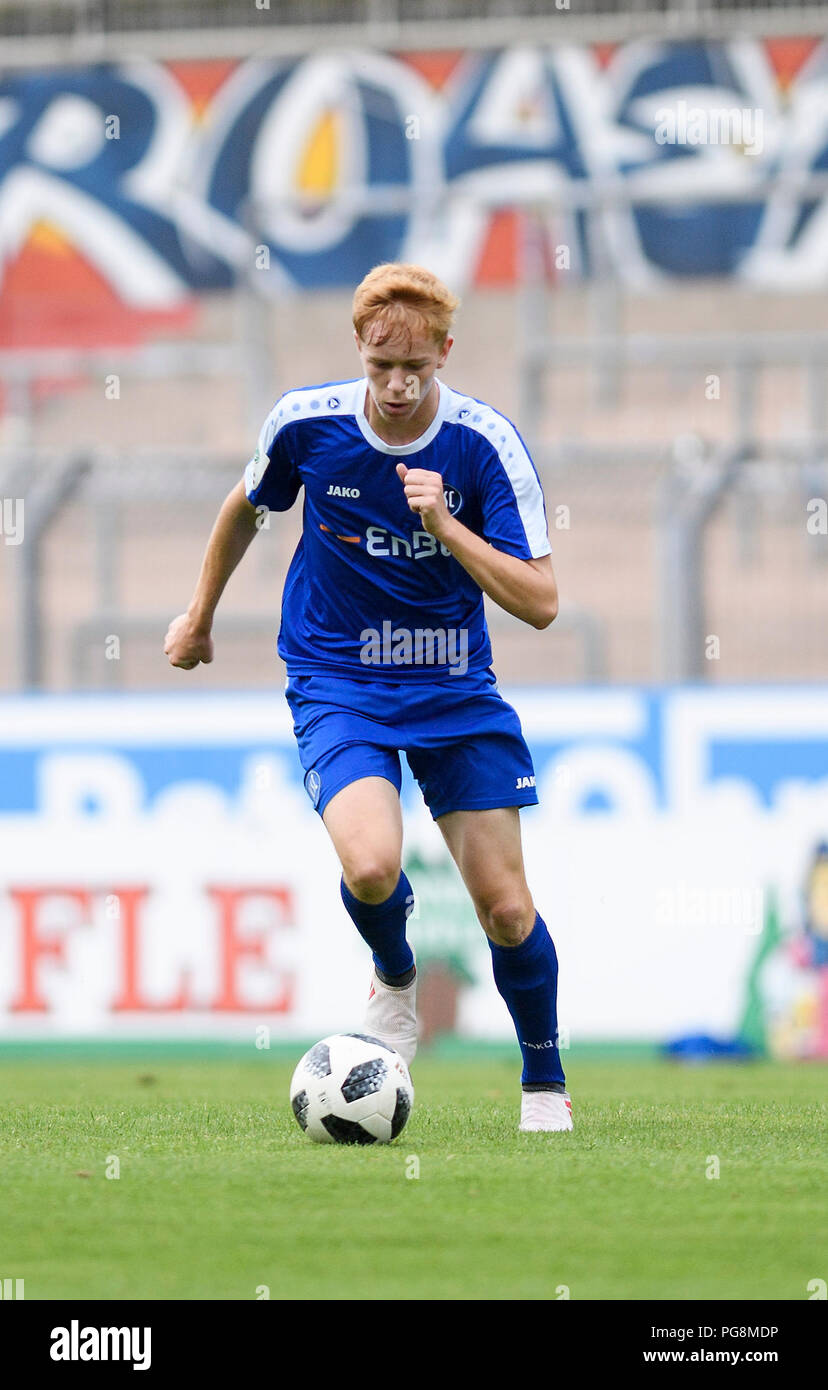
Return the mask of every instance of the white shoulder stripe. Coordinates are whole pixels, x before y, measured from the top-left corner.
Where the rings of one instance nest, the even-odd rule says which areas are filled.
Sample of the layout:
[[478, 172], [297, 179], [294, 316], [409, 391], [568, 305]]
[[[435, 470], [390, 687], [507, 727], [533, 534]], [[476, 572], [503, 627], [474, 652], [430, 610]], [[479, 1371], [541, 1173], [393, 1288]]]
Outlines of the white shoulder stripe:
[[488, 440], [497, 453], [514, 493], [520, 517], [533, 558], [539, 558], [552, 552], [549, 542], [542, 488], [530, 457], [515, 428], [507, 418], [486, 404], [452, 391], [452, 398], [446, 420], [468, 427]]
[[353, 413], [355, 407], [357, 382], [348, 381], [325, 384], [320, 386], [300, 388], [289, 391], [276, 402], [266, 422], [270, 429], [270, 443], [284, 426], [292, 422], [314, 417], [327, 417]]
[[259, 436], [256, 452], [245, 468], [245, 488], [248, 495], [259, 486], [270, 462], [269, 453], [278, 434], [287, 424], [309, 418], [353, 414], [356, 407], [359, 381], [345, 381], [289, 390], [276, 403], [265, 421]]

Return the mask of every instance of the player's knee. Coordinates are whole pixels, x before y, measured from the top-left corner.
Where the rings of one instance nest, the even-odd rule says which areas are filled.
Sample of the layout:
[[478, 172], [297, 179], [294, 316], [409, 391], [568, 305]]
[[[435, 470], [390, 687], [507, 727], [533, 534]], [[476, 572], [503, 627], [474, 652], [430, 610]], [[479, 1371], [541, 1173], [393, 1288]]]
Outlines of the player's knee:
[[394, 892], [400, 877], [401, 867], [397, 860], [381, 855], [363, 857], [346, 866], [344, 871], [345, 881], [351, 893], [362, 902], [373, 903], [382, 903]]
[[486, 934], [496, 945], [517, 946], [527, 937], [532, 928], [535, 913], [531, 903], [517, 895], [496, 899], [488, 903], [478, 905], [478, 915]]

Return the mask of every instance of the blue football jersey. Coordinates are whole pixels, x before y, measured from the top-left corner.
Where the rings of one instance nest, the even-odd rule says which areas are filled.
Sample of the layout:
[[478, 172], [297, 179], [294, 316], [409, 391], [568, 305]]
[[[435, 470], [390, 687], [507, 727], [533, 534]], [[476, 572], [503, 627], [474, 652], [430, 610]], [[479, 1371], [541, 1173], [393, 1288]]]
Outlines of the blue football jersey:
[[[251, 503], [279, 512], [290, 508], [304, 485], [303, 533], [285, 580], [278, 648], [290, 675], [333, 674], [399, 682], [401, 675], [442, 680], [448, 674], [487, 671], [492, 661], [481, 588], [409, 508], [396, 468], [398, 463], [440, 473], [450, 513], [497, 549], [525, 560], [550, 554], [543, 494], [534, 465], [514, 425], [495, 409], [434, 379], [440, 402], [433, 420], [420, 438], [403, 445], [388, 444], [373, 431], [365, 415], [367, 378], [290, 390], [278, 400], [263, 426], [255, 453], [245, 469], [245, 491]], [[459, 663], [459, 633], [467, 659]], [[446, 643], [435, 640], [434, 634], [450, 634]], [[417, 643], [416, 633], [433, 635]]]

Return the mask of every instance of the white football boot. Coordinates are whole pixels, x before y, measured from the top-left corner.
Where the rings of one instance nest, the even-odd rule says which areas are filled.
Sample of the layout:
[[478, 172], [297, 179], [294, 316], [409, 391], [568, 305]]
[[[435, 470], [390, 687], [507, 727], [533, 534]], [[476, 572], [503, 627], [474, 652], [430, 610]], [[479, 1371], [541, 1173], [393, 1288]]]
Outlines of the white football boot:
[[399, 988], [386, 985], [377, 976], [376, 969], [372, 967], [370, 987], [364, 1022], [365, 1032], [398, 1051], [408, 1066], [412, 1063], [417, 1047], [416, 987], [417, 983], [416, 973], [409, 985]]
[[569, 1094], [545, 1091], [522, 1091], [520, 1131], [569, 1131], [573, 1129], [571, 1100]]

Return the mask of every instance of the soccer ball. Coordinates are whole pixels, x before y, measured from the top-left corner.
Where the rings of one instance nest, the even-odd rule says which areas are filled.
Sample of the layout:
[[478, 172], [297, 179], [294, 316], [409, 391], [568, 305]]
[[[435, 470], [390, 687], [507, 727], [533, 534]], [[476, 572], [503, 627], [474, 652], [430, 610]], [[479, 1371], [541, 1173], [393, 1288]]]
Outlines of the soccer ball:
[[311, 1139], [323, 1143], [359, 1144], [388, 1143], [398, 1136], [410, 1116], [414, 1095], [408, 1068], [399, 1053], [376, 1038], [364, 1034], [350, 1033], [329, 1036], [314, 1045], [297, 1064], [290, 1086], [291, 1107], [298, 1124]]

